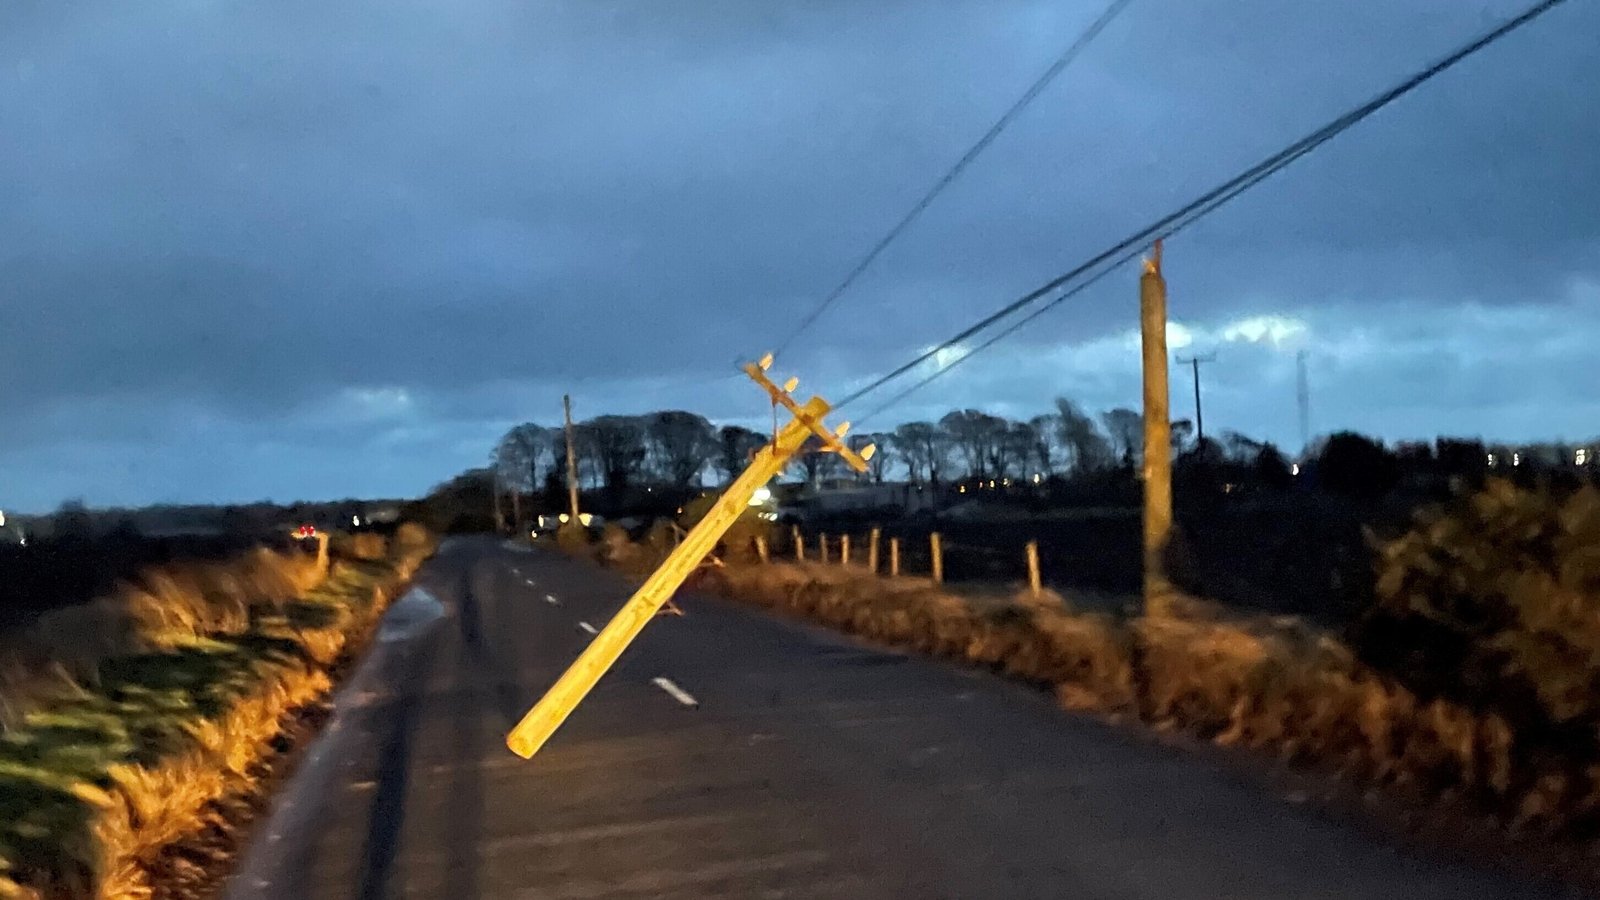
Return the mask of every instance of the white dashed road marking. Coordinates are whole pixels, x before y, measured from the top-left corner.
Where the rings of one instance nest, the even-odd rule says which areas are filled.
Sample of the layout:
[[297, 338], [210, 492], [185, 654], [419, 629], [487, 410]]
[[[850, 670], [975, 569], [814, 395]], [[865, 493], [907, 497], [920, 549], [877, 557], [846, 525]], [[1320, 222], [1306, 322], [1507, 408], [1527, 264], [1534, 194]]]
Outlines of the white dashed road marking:
[[670, 680], [664, 677], [657, 677], [651, 682], [661, 689], [674, 699], [685, 706], [698, 707], [698, 702], [694, 697], [683, 690]]
[[586, 621], [580, 621], [578, 624], [579, 628], [592, 635], [598, 633], [596, 629]]
[[545, 598], [547, 602], [553, 605], [560, 605], [560, 601], [552, 594], [546, 594]]

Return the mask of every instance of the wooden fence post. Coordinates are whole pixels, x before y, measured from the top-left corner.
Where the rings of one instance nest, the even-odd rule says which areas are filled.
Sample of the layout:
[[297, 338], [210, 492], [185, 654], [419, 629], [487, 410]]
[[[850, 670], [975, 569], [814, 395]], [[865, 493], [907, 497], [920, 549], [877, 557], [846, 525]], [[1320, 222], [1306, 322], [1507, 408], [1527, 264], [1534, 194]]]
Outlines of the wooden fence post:
[[755, 540], [757, 552], [759, 559], [762, 564], [767, 564], [769, 561], [769, 548], [767, 538], [763, 536], [757, 536]]
[[792, 526], [792, 538], [795, 551], [795, 559], [802, 563], [805, 559], [804, 537], [799, 526]]
[[828, 534], [822, 532], [819, 536], [819, 561], [824, 565], [828, 564], [829, 560]]
[[870, 572], [875, 575], [878, 573], [879, 563], [879, 545], [881, 530], [879, 527], [873, 527], [870, 532], [869, 536], [868, 559], [868, 567]]
[[1035, 597], [1039, 597], [1042, 592], [1042, 587], [1037, 540], [1031, 540], [1026, 545], [1026, 557], [1031, 594]]
[[850, 562], [851, 551], [850, 538], [848, 533], [841, 537], [841, 551], [840, 562], [842, 566], [848, 566]]
[[932, 532], [930, 536], [931, 570], [932, 579], [935, 584], [943, 583], [943, 564], [942, 541], [941, 535], [937, 532]]
[[890, 554], [890, 575], [897, 578], [900, 573], [900, 538], [896, 537], [892, 537], [889, 542]]

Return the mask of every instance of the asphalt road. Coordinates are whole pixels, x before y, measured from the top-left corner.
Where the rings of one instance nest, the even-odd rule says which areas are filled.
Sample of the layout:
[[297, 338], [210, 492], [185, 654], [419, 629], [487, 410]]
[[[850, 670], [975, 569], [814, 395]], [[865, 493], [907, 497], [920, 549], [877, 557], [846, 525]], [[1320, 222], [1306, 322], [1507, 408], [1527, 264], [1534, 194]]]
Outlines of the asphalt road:
[[457, 539], [424, 568], [415, 591], [392, 608], [380, 643], [341, 693], [335, 719], [290, 781], [226, 890], [229, 898], [607, 898], [611, 897], [1022, 898], [1459, 898], [1549, 896], [1513, 879], [1394, 849], [1374, 831], [1346, 826], [1206, 757], [1063, 711], [1038, 691], [936, 662], [876, 651], [819, 631], [691, 595], [683, 618], [659, 618], [540, 754], [525, 762], [503, 747], [504, 733], [629, 594], [622, 579], [583, 564], [485, 539]]

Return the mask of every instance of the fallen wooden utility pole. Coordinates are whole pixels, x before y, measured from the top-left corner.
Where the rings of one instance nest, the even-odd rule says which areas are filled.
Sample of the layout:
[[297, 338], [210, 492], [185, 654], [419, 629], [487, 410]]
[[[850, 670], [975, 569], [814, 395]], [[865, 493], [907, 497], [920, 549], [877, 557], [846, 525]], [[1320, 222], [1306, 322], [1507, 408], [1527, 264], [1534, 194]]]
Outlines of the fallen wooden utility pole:
[[813, 397], [802, 406], [790, 396], [798, 381], [792, 377], [781, 389], [765, 375], [773, 360], [770, 354], [759, 363], [745, 365], [745, 372], [769, 394], [774, 405], [784, 407], [793, 417], [756, 456], [740, 476], [721, 495], [716, 502], [539, 701], [507, 735], [507, 745], [517, 755], [530, 759], [547, 741], [695, 569], [748, 506], [756, 491], [777, 475], [811, 436], [820, 438], [826, 451], [838, 453], [853, 468], [863, 473], [876, 448], [868, 445], [858, 455], [840, 440], [848, 430], [848, 422], [830, 431], [822, 421], [831, 408], [821, 397]]

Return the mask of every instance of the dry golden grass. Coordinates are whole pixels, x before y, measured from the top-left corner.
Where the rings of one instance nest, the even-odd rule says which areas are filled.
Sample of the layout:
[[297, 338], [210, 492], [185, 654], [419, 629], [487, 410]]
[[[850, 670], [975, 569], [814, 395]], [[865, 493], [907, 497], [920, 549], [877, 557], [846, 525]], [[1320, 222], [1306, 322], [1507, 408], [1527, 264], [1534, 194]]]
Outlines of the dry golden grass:
[[[249, 790], [257, 764], [287, 716], [329, 690], [328, 668], [353, 638], [371, 627], [395, 589], [432, 550], [432, 538], [415, 532], [385, 560], [343, 562], [327, 570], [325, 554], [284, 557], [260, 553], [224, 566], [168, 567], [143, 574], [140, 583], [75, 614], [67, 610], [31, 639], [28, 653], [67, 652], [88, 676], [79, 680], [56, 675], [59, 687], [31, 698], [0, 744], [0, 897], [99, 898], [130, 900], [151, 896], [148, 870], [164, 846], [199, 829], [208, 803]], [[42, 677], [37, 666], [9, 684], [31, 687]]]
[[370, 561], [384, 559], [389, 553], [389, 542], [383, 535], [371, 532], [362, 532], [355, 534], [337, 534], [330, 539], [330, 553], [335, 557]]
[[1477, 800], [1512, 825], [1548, 829], [1593, 826], [1600, 817], [1600, 766], [1524, 751], [1505, 718], [1441, 700], [1421, 701], [1403, 686], [1362, 664], [1344, 643], [1295, 619], [1229, 619], [1216, 606], [1187, 598], [1174, 605], [1180, 615], [1157, 618], [1126, 618], [1074, 612], [1057, 597], [958, 596], [921, 579], [886, 579], [832, 565], [775, 563], [719, 569], [706, 582], [728, 597], [791, 612], [876, 640], [992, 668], [1051, 688], [1064, 707], [1108, 714], [1130, 713], [1159, 728], [1180, 728], [1221, 744], [1274, 753], [1289, 761], [1323, 766], [1367, 782], [1402, 786], [1423, 797], [1452, 796]]

